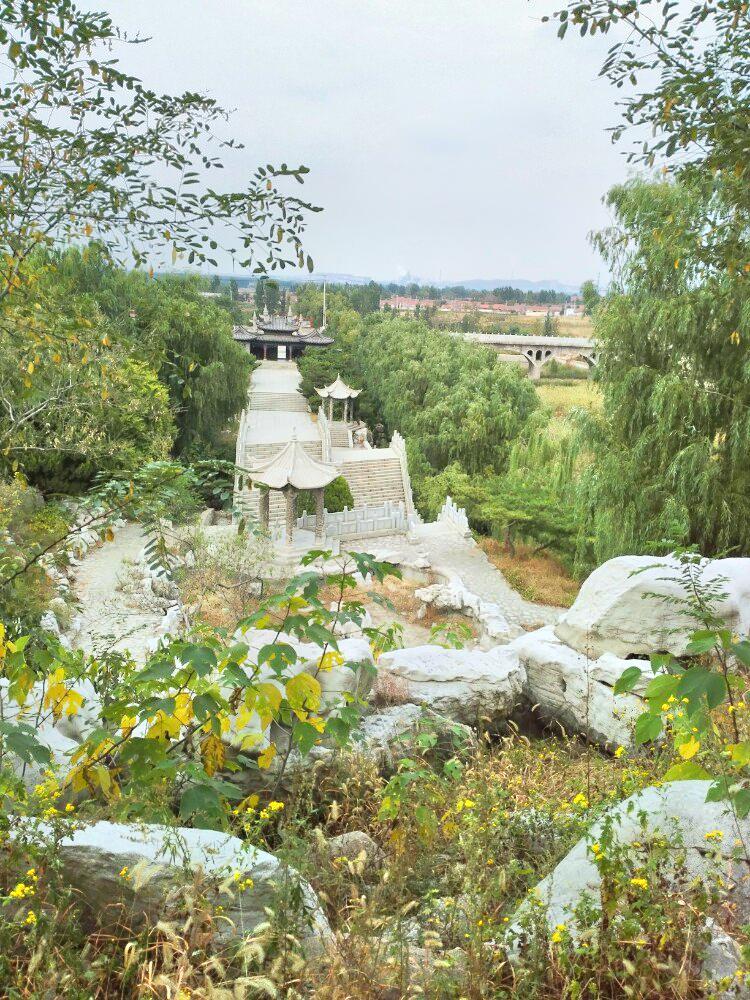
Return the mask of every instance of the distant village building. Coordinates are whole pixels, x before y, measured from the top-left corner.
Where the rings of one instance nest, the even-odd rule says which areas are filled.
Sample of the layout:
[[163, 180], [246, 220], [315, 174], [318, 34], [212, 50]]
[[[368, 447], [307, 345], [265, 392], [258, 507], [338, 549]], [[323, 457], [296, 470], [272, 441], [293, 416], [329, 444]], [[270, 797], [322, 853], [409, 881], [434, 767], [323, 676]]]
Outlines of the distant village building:
[[388, 298], [380, 300], [380, 311], [391, 311], [401, 313], [414, 313], [438, 305], [437, 300], [412, 298], [404, 296], [395, 295]]
[[293, 315], [290, 309], [285, 316], [270, 316], [266, 309], [260, 317], [253, 313], [252, 324], [235, 326], [233, 330], [234, 340], [244, 345], [246, 350], [257, 358], [265, 360], [292, 360], [300, 355], [309, 347], [319, 348], [328, 346], [333, 343], [333, 339], [325, 334], [325, 328], [315, 329], [308, 321]]

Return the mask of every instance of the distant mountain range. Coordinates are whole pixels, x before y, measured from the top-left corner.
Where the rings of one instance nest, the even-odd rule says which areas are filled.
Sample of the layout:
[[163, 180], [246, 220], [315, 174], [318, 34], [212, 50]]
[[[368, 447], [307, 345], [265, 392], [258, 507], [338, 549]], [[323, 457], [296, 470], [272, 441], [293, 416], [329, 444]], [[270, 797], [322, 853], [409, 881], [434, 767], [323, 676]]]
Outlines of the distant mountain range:
[[[565, 284], [555, 279], [536, 281], [518, 278], [468, 279], [456, 281], [433, 281], [409, 275], [403, 278], [383, 279], [378, 283], [385, 284], [392, 283], [402, 285], [413, 283], [441, 288], [462, 286], [467, 289], [478, 291], [487, 291], [497, 288], [511, 287], [519, 290], [536, 292], [544, 290], [551, 290], [571, 295], [580, 292], [580, 285]], [[289, 273], [282, 272], [271, 276], [283, 283], [317, 283], [364, 285], [375, 279], [370, 277], [337, 272]], [[255, 276], [235, 276], [239, 286], [244, 287], [255, 282]], [[220, 274], [221, 281], [228, 282], [232, 275]]]

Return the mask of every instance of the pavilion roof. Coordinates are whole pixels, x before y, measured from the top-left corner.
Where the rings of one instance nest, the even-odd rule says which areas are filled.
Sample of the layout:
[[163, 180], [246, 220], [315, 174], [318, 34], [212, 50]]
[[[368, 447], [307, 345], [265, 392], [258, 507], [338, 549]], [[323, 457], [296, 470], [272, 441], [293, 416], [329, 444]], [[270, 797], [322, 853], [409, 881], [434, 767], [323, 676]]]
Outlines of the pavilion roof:
[[344, 383], [338, 374], [336, 380], [329, 385], [321, 389], [316, 387], [316, 391], [321, 398], [331, 398], [341, 400], [351, 398], [356, 398], [362, 391], [353, 389]]
[[302, 444], [294, 436], [281, 451], [270, 459], [248, 470], [248, 474], [253, 483], [266, 486], [272, 489], [283, 489], [288, 486], [301, 490], [323, 488], [339, 475], [338, 469], [332, 465], [321, 462], [309, 455]]

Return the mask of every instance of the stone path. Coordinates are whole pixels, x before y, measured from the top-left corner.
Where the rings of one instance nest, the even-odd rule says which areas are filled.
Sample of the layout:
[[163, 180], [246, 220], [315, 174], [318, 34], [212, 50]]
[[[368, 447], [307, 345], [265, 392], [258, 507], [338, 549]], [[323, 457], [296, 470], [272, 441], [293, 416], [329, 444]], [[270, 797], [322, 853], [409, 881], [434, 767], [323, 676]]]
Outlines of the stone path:
[[[563, 609], [534, 603], [526, 600], [513, 588], [472, 539], [465, 538], [451, 525], [439, 521], [420, 525], [411, 532], [411, 539], [395, 536], [375, 540], [378, 552], [409, 562], [423, 555], [428, 560], [433, 571], [451, 573], [461, 578], [464, 586], [484, 600], [498, 605], [509, 622], [518, 626], [535, 627], [554, 623]], [[363, 543], [363, 548], [375, 547], [372, 542], [368, 547]]]
[[[295, 433], [299, 441], [320, 441], [320, 432], [308, 408], [304, 410], [268, 409], [255, 409], [251, 407], [248, 411], [245, 439], [246, 449], [252, 450], [252, 445], [275, 443], [287, 443]], [[297, 367], [293, 362], [276, 362], [262, 362], [251, 374], [250, 394], [285, 396], [298, 393], [301, 376]]]
[[114, 540], [91, 550], [77, 568], [74, 577], [74, 588], [81, 605], [81, 626], [75, 641], [75, 646], [97, 656], [108, 650], [128, 650], [139, 663], [146, 659], [148, 645], [163, 618], [163, 612], [146, 610], [135, 605], [131, 596], [117, 589], [118, 583], [126, 571], [127, 563], [136, 561], [146, 541], [146, 537], [141, 527], [135, 524], [127, 524], [117, 531]]

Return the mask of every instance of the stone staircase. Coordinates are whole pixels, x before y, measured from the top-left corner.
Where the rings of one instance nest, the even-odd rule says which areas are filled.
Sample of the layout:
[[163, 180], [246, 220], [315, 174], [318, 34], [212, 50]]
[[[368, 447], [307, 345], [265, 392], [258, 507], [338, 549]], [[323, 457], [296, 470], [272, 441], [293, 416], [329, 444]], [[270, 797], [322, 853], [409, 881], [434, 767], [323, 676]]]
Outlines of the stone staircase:
[[374, 449], [367, 452], [368, 458], [342, 462], [341, 473], [349, 484], [355, 507], [359, 507], [368, 504], [380, 504], [387, 500], [405, 502], [403, 483], [400, 460], [388, 449]]
[[330, 430], [331, 446], [338, 448], [351, 448], [350, 439], [347, 424], [341, 421], [334, 421], [329, 424]]
[[249, 401], [249, 410], [262, 410], [296, 412], [309, 412], [309, 407], [306, 398], [298, 393], [278, 393], [258, 391], [251, 393]]

